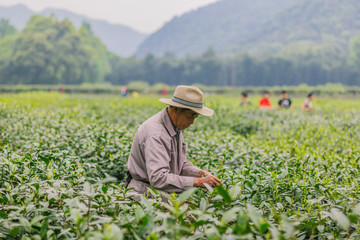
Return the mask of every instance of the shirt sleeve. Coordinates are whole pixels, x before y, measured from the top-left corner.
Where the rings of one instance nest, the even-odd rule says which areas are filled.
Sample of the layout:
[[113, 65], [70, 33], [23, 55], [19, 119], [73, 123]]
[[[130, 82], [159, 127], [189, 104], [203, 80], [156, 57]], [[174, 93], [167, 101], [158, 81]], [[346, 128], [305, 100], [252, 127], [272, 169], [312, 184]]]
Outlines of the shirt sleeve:
[[200, 169], [194, 166], [190, 161], [186, 160], [185, 159], [181, 173], [181, 175], [186, 176], [197, 177], [199, 172], [200, 172]]
[[159, 137], [149, 137], [143, 145], [143, 151], [145, 159], [146, 169], [149, 180], [150, 185], [156, 189], [167, 192], [182, 192], [193, 187], [194, 178], [189, 176], [182, 176], [170, 173], [170, 168], [169, 164], [170, 160], [170, 157]]

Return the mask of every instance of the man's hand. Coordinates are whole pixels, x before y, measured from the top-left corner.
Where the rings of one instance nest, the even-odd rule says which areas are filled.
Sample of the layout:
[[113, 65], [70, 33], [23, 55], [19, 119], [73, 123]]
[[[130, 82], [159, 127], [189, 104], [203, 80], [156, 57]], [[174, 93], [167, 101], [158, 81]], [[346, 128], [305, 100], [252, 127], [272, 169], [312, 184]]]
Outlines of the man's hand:
[[204, 176], [206, 177], [210, 176], [214, 176], [212, 174], [206, 171], [202, 170], [200, 170], [197, 177], [200, 178]]
[[[193, 186], [198, 187], [205, 187], [204, 182], [212, 187], [217, 187], [215, 186], [223, 185], [222, 181], [216, 177], [211, 174], [211, 173], [201, 170], [198, 174], [198, 178], [194, 178], [194, 182]], [[201, 177], [204, 176], [206, 177]]]

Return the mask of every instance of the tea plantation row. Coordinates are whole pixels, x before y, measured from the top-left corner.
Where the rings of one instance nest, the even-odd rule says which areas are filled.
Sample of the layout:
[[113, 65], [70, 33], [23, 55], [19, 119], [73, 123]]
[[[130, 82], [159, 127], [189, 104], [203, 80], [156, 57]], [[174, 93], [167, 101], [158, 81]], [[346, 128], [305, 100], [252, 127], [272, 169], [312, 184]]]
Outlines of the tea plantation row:
[[[240, 109], [239, 100], [225, 97], [207, 97], [207, 105], [215, 109], [216, 114], [211, 118], [200, 117], [184, 134], [188, 148], [188, 157], [195, 165], [211, 172], [223, 180], [225, 186], [214, 189], [192, 189], [180, 195], [167, 195], [151, 189], [149, 198], [143, 197], [139, 202], [131, 200], [123, 187], [126, 165], [133, 137], [139, 124], [164, 107], [155, 97], [133, 99], [105, 96], [71, 96], [43, 93], [0, 95], [0, 238], [5, 239], [311, 239], [333, 239], [360, 238], [360, 189], [359, 182], [360, 146], [360, 124], [359, 99], [317, 99], [314, 104], [317, 109], [311, 113], [301, 112], [298, 108], [288, 111], [274, 110], [262, 111], [253, 106], [249, 109]], [[298, 107], [303, 99], [295, 100]]]

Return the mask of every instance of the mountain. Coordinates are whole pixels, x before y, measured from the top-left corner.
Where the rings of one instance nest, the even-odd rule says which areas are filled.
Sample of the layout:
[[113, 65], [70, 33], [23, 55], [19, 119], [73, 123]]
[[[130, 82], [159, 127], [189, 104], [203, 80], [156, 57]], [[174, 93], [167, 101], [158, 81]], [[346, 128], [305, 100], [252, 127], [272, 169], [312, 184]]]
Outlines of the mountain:
[[306, 43], [319, 46], [336, 46], [344, 49], [348, 49], [350, 39], [356, 36], [360, 36], [360, 1], [356, 0], [349, 0], [345, 1], [337, 0], [302, 0], [292, 6], [279, 14], [273, 19], [260, 28], [262, 29], [256, 31], [250, 36], [235, 46], [232, 50], [244, 51], [246, 49], [242, 45], [249, 49], [255, 51], [256, 47], [262, 49], [266, 48], [275, 51], [280, 51], [288, 46], [293, 46], [299, 43]]
[[16, 6], [6, 7], [0, 6], [0, 18], [2, 18], [9, 19], [11, 24], [17, 28], [18, 29], [20, 29], [24, 27], [31, 16], [35, 13], [24, 5], [14, 5]]
[[320, 44], [330, 44], [347, 48], [349, 39], [359, 34], [360, 17], [360, 1], [356, 0], [265, 0], [223, 0], [175, 18], [166, 24], [159, 30], [148, 37], [138, 48], [137, 55], [142, 56], [150, 52], [156, 55], [161, 55], [167, 52], [171, 52], [177, 55], [200, 54], [211, 46], [219, 54], [228, 54], [248, 52], [252, 53], [279, 52], [285, 47], [305, 42]]
[[147, 35], [136, 31], [128, 27], [117, 24], [111, 24], [105, 21], [92, 19], [88, 17], [70, 12], [65, 10], [49, 8], [37, 13], [29, 9], [23, 5], [17, 5], [9, 7], [0, 7], [0, 18], [4, 18], [9, 19], [11, 24], [20, 29], [24, 27], [31, 16], [37, 14], [48, 16], [53, 14], [60, 20], [67, 18], [77, 27], [79, 28], [84, 21], [90, 24], [94, 33], [98, 36], [107, 47], [109, 51], [111, 51], [121, 56], [129, 56], [134, 54], [139, 44], [145, 39]]
[[295, 0], [223, 0], [175, 18], [145, 40], [139, 47], [137, 54], [143, 55], [149, 52], [160, 55], [166, 52], [171, 52], [177, 54], [182, 54], [186, 53], [197, 54], [201, 53], [208, 48], [212, 47], [216, 50], [220, 50], [225, 46], [231, 45], [241, 39], [246, 39], [249, 34], [253, 33], [254, 29], [258, 29], [276, 16], [275, 15], [289, 7]]

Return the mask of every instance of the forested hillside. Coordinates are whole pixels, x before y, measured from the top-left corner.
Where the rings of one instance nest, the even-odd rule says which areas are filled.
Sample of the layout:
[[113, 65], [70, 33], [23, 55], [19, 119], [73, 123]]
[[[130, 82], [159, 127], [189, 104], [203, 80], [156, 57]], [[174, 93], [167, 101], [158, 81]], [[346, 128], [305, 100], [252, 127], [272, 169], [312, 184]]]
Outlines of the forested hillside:
[[[105, 45], [94, 33], [90, 24], [84, 23], [78, 29], [68, 20], [60, 20], [53, 16], [47, 17], [34, 15], [23, 29], [16, 30], [9, 20], [1, 19], [0, 24], [0, 84], [60, 84], [109, 83], [116, 85], [125, 85], [135, 81], [141, 81], [151, 84], [162, 83], [170, 85], [187, 84], [202, 84], [210, 86], [275, 86], [307, 84], [311, 86], [329, 83], [341, 83], [349, 86], [360, 85], [360, 34], [343, 32], [339, 31], [339, 35], [345, 35], [343, 45], [329, 41], [322, 43], [320, 37], [317, 43], [302, 40], [297, 42], [282, 45], [282, 50], [275, 54], [270, 52], [264, 51], [257, 54], [245, 54], [235, 52], [231, 55], [222, 55], [210, 48], [201, 53], [184, 56], [177, 56], [171, 53], [167, 53], [162, 56], [148, 54], [143, 57], [120, 57], [107, 49]], [[329, 16], [329, 30], [332, 26], [343, 26], [343, 22]], [[316, 0], [308, 5], [310, 9], [317, 5], [322, 0]], [[324, 38], [329, 35], [319, 30], [318, 34]], [[344, 8], [339, 8], [339, 12], [348, 11]], [[329, 1], [328, 8], [333, 8]], [[270, 42], [273, 35], [269, 35]]]
[[211, 49], [198, 56], [189, 56], [181, 58], [176, 58], [172, 55], [168, 54], [163, 57], [157, 57], [153, 55], [148, 55], [142, 59], [114, 59], [111, 63], [113, 67], [113, 71], [107, 77], [107, 81], [116, 84], [126, 84], [132, 81], [136, 81], [141, 80], [151, 84], [160, 82], [172, 85], [185, 84], [193, 84], [195, 83], [214, 86], [224, 85], [231, 86], [275, 86], [307, 84], [311, 86], [329, 83], [341, 83], [349, 86], [360, 85], [360, 74], [358, 70], [360, 67], [360, 38], [357, 38], [352, 41], [352, 45], [349, 55], [342, 55], [336, 56], [332, 54], [327, 54], [321, 50], [308, 48], [308, 52], [303, 54], [293, 55], [253, 57], [248, 55], [238, 55], [231, 57], [222, 57], [217, 55]]
[[159, 56], [169, 51], [178, 55], [198, 54], [211, 47], [219, 54], [249, 53], [261, 55], [265, 52], [278, 53], [287, 47], [296, 46], [305, 42], [317, 45], [330, 45], [334, 48], [339, 47], [343, 50], [349, 48], [349, 39], [359, 34], [360, 18], [360, 1], [354, 0], [343, 1], [337, 0], [256, 0], [252, 1], [242, 0], [223, 0], [174, 19], [157, 32], [149, 36], [140, 46], [137, 53], [142, 56], [149, 52]]
[[[92, 32], [90, 25], [84, 24], [78, 31], [69, 20], [58, 21], [53, 17], [43, 17], [38, 15], [34, 15], [23, 30], [17, 33], [4, 31], [1, 35], [5, 36], [0, 41], [0, 83], [11, 84], [79, 84], [85, 82], [101, 82], [111, 70], [108, 58], [109, 54], [104, 45]], [[0, 21], [0, 29], [10, 29], [14, 28], [5, 20]]]
[[18, 5], [10, 7], [0, 7], [0, 18], [8, 19], [17, 29], [22, 29], [33, 14], [38, 14], [45, 16], [51, 16], [53, 13], [59, 20], [68, 19], [78, 28], [82, 27], [83, 22], [89, 23], [92, 27], [94, 34], [99, 37], [109, 50], [121, 56], [130, 56], [135, 54], [137, 48], [141, 42], [145, 39], [147, 35], [136, 31], [123, 25], [115, 24], [111, 24], [105, 21], [92, 19], [85, 16], [73, 13], [69, 11], [58, 9], [46, 9], [38, 13], [36, 13], [23, 5]]
[[274, 52], [278, 52], [289, 46], [294, 47], [305, 42], [317, 46], [325, 46], [347, 50], [349, 46], [350, 39], [360, 34], [360, 1], [354, 0], [345, 1], [335, 0], [315, 0], [309, 1], [303, 0], [275, 17], [274, 19], [267, 23], [258, 31], [246, 39], [240, 44], [233, 48], [236, 52], [253, 51], [261, 52], [265, 49], [270, 49]]
[[200, 54], [208, 48], [212, 46], [215, 50], [219, 50], [249, 36], [255, 29], [258, 29], [273, 18], [280, 12], [284, 10], [296, 0], [255, 0], [251, 1], [243, 0], [223, 0], [210, 5], [175, 18], [158, 31], [148, 37], [139, 47], [138, 54], [142, 56], [149, 52], [157, 55], [161, 55], [166, 52], [171, 52], [179, 55], [187, 53], [192, 54]]

